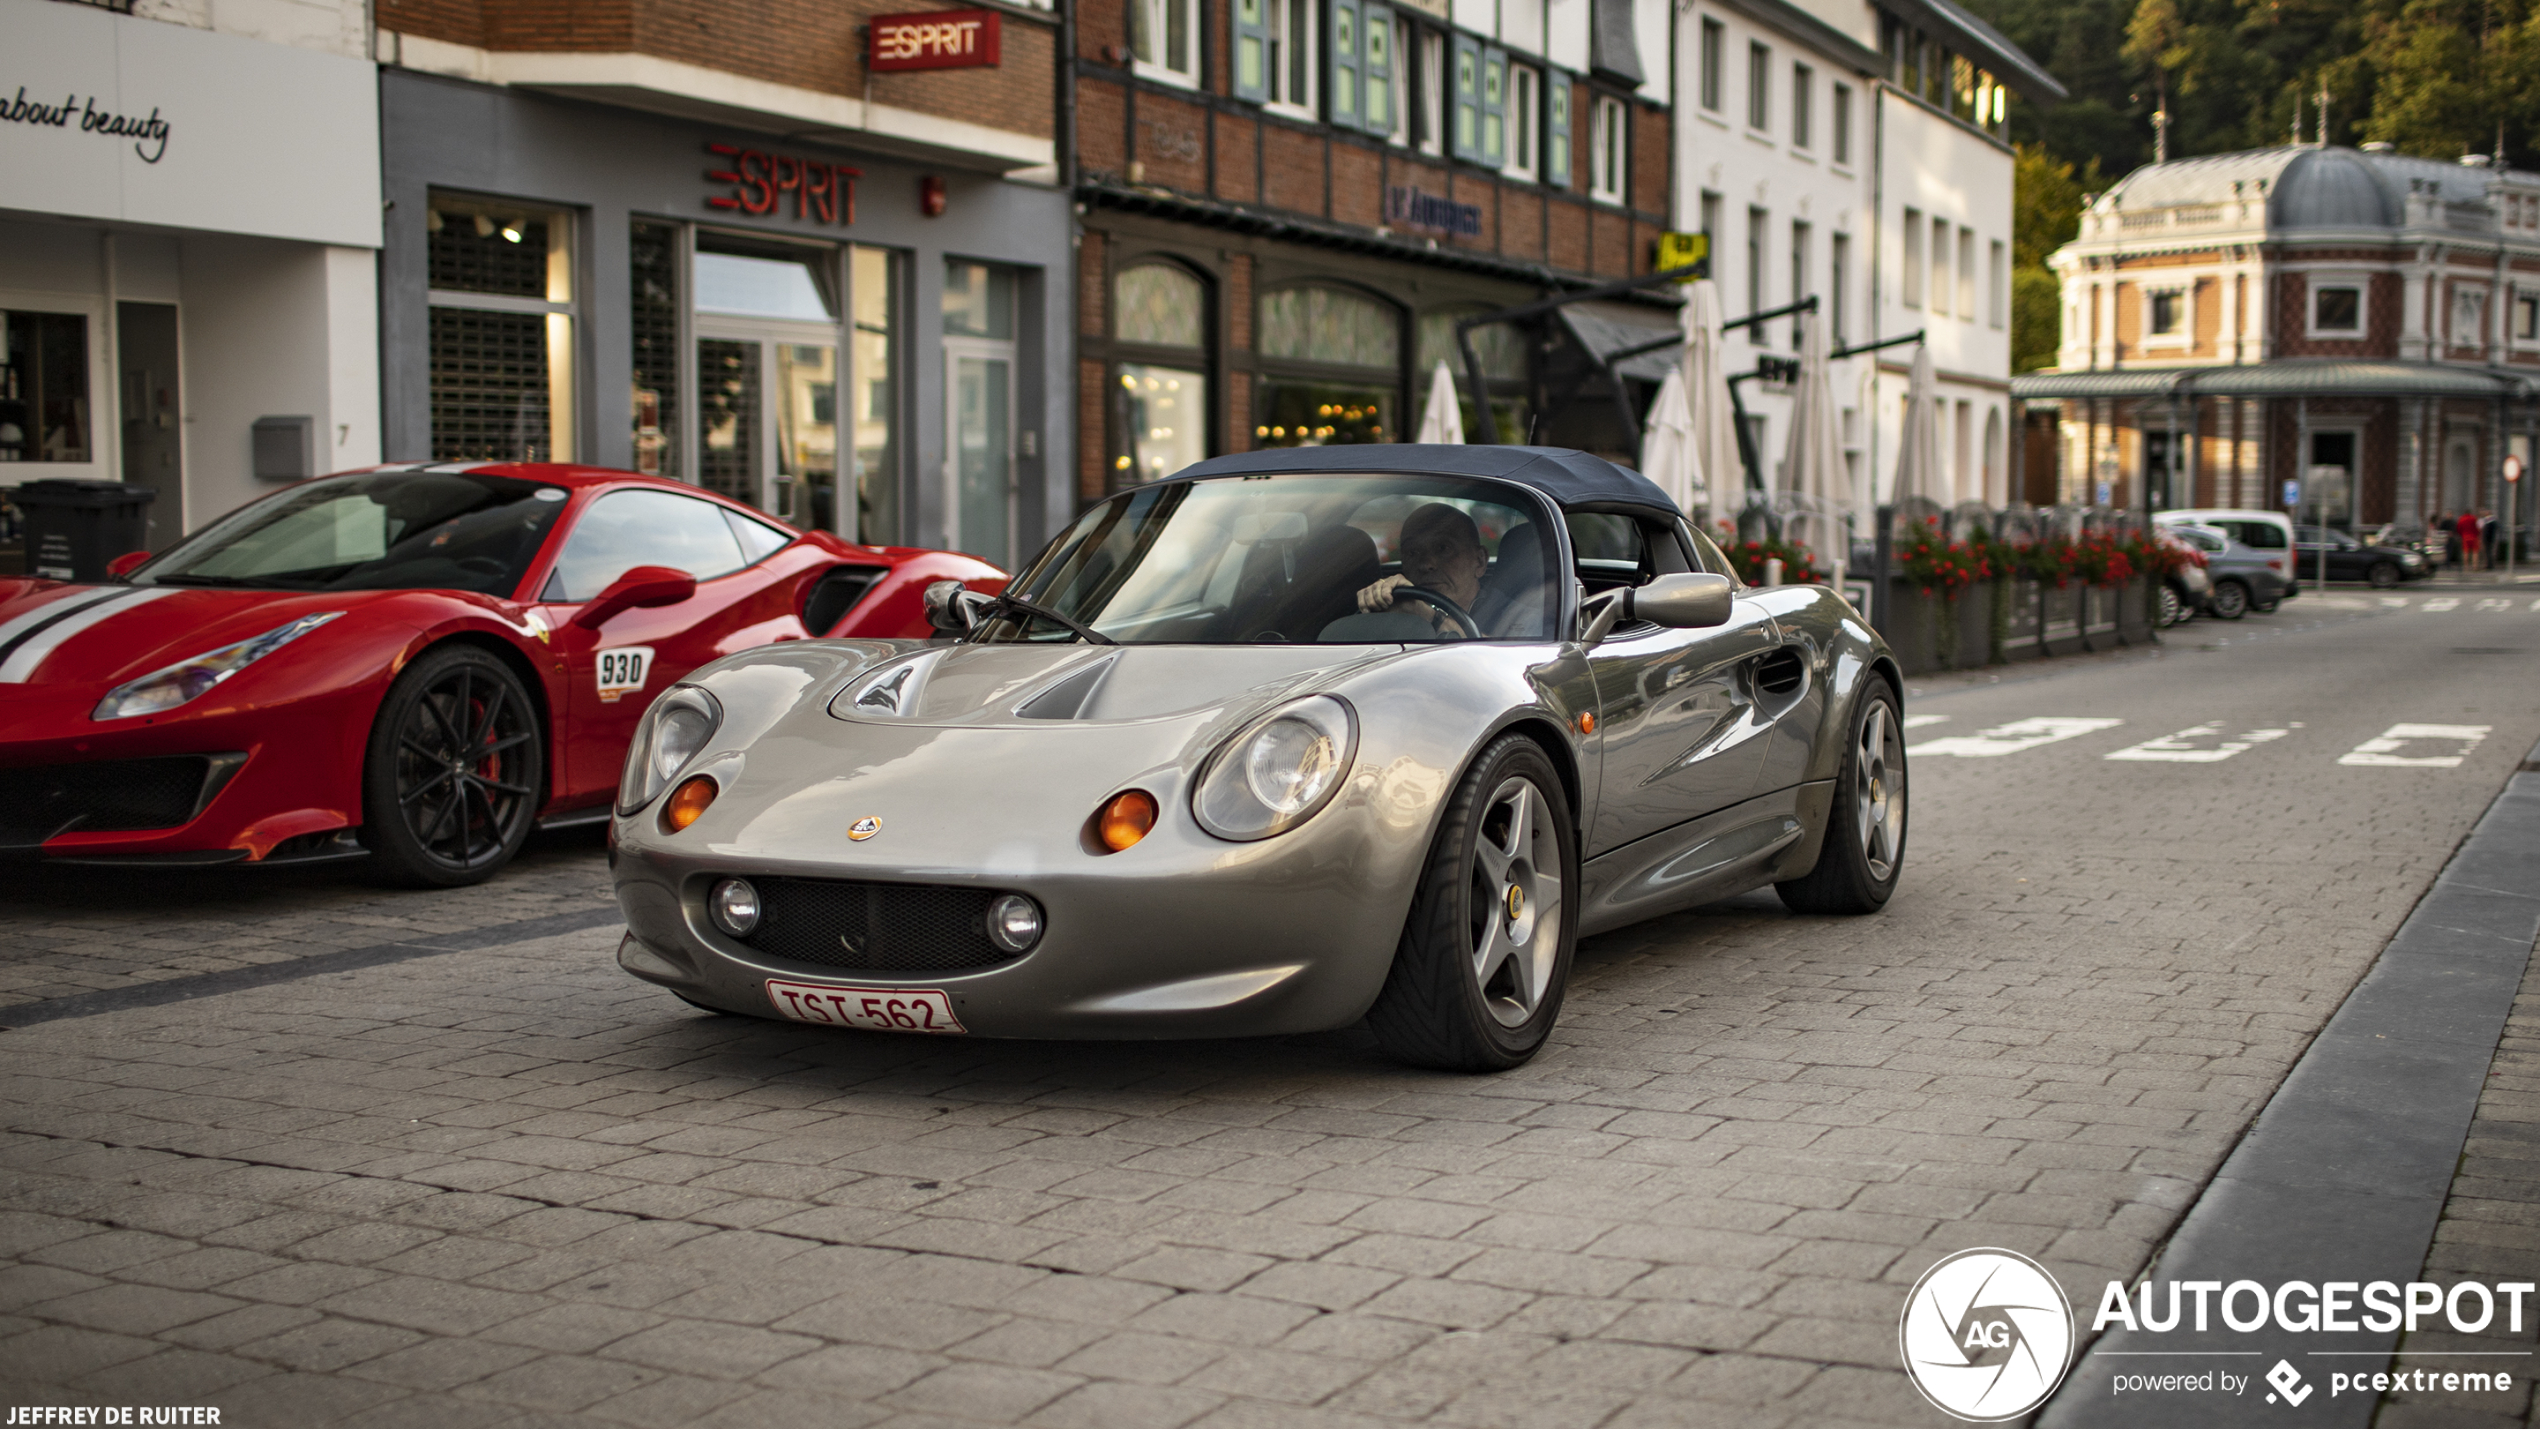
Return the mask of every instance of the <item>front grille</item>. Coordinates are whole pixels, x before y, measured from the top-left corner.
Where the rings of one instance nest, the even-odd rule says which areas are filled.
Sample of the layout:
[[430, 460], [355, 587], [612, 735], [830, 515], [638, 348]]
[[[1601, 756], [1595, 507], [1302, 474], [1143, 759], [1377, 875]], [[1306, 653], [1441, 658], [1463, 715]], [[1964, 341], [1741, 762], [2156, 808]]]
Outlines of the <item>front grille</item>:
[[197, 755], [0, 769], [0, 843], [34, 844], [61, 832], [122, 831], [174, 828], [193, 818], [211, 759]]
[[743, 943], [754, 950], [785, 959], [840, 968], [894, 972], [955, 972], [996, 965], [1017, 957], [997, 947], [986, 935], [986, 914], [997, 893], [973, 888], [769, 877], [751, 879], [761, 898], [761, 922]]

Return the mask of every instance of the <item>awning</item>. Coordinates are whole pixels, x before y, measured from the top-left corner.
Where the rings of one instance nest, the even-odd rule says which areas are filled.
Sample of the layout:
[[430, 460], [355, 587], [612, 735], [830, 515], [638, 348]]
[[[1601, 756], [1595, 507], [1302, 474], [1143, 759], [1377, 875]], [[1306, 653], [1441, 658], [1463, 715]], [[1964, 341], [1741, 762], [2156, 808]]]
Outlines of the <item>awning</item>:
[[[1681, 327], [1675, 313], [1667, 309], [1627, 302], [1584, 300], [1558, 308], [1558, 314], [1571, 335], [1600, 367], [1608, 364], [1610, 354], [1681, 336]], [[1625, 358], [1612, 366], [1617, 376], [1655, 384], [1663, 382], [1667, 371], [1681, 359], [1680, 347], [1664, 347]]]
[[2255, 364], [2036, 373], [2012, 379], [2012, 394], [2023, 400], [2050, 398], [2184, 398], [2196, 396], [2271, 397], [2383, 397], [2529, 400], [2540, 395], [2540, 377], [2495, 369], [2387, 361], [2288, 360]]

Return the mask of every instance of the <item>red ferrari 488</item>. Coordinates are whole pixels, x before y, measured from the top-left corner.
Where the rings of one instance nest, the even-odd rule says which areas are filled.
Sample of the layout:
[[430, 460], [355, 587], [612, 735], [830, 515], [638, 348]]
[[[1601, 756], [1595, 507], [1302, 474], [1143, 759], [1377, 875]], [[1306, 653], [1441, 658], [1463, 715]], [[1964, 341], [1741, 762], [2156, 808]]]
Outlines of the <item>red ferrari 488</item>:
[[389, 881], [443, 887], [481, 881], [514, 855], [532, 828], [606, 819], [631, 734], [652, 697], [697, 666], [746, 647], [813, 636], [925, 636], [924, 586], [947, 577], [993, 593], [1005, 583], [997, 568], [958, 553], [857, 546], [823, 532], [802, 533], [694, 486], [623, 472], [561, 465], [445, 463], [344, 473], [297, 484], [236, 510], [153, 558], [124, 557], [106, 585], [0, 577], [0, 857], [136, 865], [274, 864], [366, 855]]

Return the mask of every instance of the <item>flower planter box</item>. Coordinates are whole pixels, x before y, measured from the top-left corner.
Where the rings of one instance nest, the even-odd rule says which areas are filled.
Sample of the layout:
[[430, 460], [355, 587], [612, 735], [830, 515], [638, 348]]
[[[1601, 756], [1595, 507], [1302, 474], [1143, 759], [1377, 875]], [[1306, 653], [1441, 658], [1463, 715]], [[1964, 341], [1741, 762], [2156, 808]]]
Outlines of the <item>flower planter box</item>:
[[[2149, 580], [2137, 579], [2115, 588], [2072, 585], [2060, 588], [2023, 579], [1979, 583], [1964, 590], [1954, 603], [1899, 580], [1892, 584], [1886, 626], [1881, 630], [1909, 675], [1982, 668], [1997, 661], [1992, 632], [1995, 599], [2006, 601], [2007, 619], [1999, 659], [2015, 661], [2143, 645], [2154, 641], [2152, 589]], [[1957, 641], [1951, 660], [1942, 661], [1942, 622], [1952, 625]]]

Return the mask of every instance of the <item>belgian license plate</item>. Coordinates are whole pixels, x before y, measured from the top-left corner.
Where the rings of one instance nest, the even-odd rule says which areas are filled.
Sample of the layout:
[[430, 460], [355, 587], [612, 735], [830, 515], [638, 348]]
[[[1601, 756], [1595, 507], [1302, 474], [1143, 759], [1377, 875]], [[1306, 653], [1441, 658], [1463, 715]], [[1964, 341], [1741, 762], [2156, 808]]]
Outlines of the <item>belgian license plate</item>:
[[764, 985], [771, 1004], [783, 1017], [806, 1023], [880, 1031], [945, 1034], [967, 1033], [954, 1015], [947, 993], [932, 989], [851, 987], [770, 979]]

